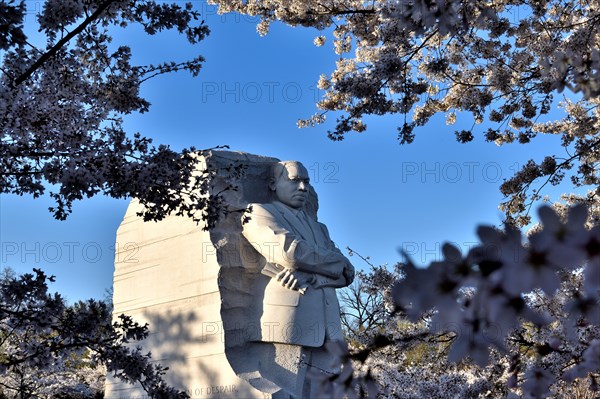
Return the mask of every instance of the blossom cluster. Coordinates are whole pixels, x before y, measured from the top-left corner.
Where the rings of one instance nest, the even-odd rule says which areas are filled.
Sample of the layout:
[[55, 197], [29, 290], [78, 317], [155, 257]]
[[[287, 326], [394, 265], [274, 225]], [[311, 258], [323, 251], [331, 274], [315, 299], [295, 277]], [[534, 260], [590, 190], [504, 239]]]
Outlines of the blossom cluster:
[[539, 208], [540, 224], [525, 238], [516, 227], [508, 225], [502, 230], [481, 225], [477, 230], [481, 243], [464, 255], [450, 243], [443, 246], [444, 260], [432, 262], [427, 268], [416, 267], [409, 259], [400, 269], [402, 273], [391, 286], [390, 301], [396, 309], [386, 325], [367, 334], [368, 340], [353, 344], [355, 351], [349, 354], [342, 348], [331, 349], [345, 365], [342, 373], [327, 380], [324, 385], [343, 391], [356, 392], [357, 385], [368, 392], [369, 398], [380, 394], [384, 397], [469, 397], [546, 398], [570, 398], [583, 391], [596, 397], [600, 375], [600, 226], [591, 220], [585, 206], [580, 205], [557, 211], [549, 207]]
[[[408, 329], [397, 319], [386, 328], [386, 341], [383, 346], [377, 332], [372, 334], [373, 341], [362, 349], [363, 355], [339, 355], [346, 367], [341, 375], [327, 381], [332, 385], [347, 389], [373, 378], [379, 384], [369, 396], [387, 392], [393, 397], [418, 397], [423, 393], [408, 392], [398, 384], [415, 370], [418, 382], [414, 389], [419, 390], [444, 376], [448, 395], [454, 389], [448, 379], [463, 377], [447, 375], [454, 367], [471, 374], [469, 383], [457, 384], [470, 391], [455, 396], [440, 394], [434, 397], [471, 397], [492, 392], [494, 397], [521, 398], [573, 398], [578, 390], [597, 391], [600, 374], [600, 243], [600, 226], [590, 219], [585, 206], [580, 205], [558, 212], [549, 207], [539, 209], [541, 225], [534, 229], [525, 240], [520, 231], [509, 225], [504, 230], [483, 226], [476, 230], [482, 243], [464, 255], [449, 243], [443, 246], [444, 260], [433, 262], [426, 268], [415, 267], [409, 260], [402, 268], [403, 275], [392, 285], [391, 300], [396, 307], [396, 312], [417, 323]], [[429, 352], [421, 355], [425, 363], [396, 366], [390, 370], [390, 362], [402, 363], [407, 355], [406, 342], [416, 339], [446, 344], [441, 352], [439, 346], [425, 346]], [[352, 370], [363, 368], [362, 377], [352, 378]], [[439, 362], [449, 365], [441, 371], [436, 369]], [[581, 386], [587, 378], [589, 389]], [[432, 356], [437, 356], [439, 361], [431, 361]], [[362, 360], [353, 365], [351, 359]], [[365, 361], [369, 354], [374, 360]], [[448, 357], [439, 358], [440, 352]]]
[[[414, 318], [433, 307], [437, 310], [430, 323], [432, 331], [455, 330], [456, 336], [449, 353], [449, 360], [458, 361], [468, 356], [478, 365], [485, 366], [489, 363], [490, 347], [505, 353], [509, 342], [526, 345], [525, 336], [550, 331], [541, 343], [532, 345], [538, 356], [528, 361], [520, 389], [534, 397], [546, 396], [555, 379], [585, 377], [590, 373], [593, 380], [600, 370], [596, 361], [589, 361], [597, 351], [600, 322], [600, 224], [587, 230], [588, 214], [585, 206], [579, 205], [570, 209], [564, 221], [551, 207], [543, 207], [538, 210], [542, 226], [529, 235], [525, 244], [520, 230], [507, 226], [504, 231], [482, 225], [477, 231], [482, 243], [463, 256], [458, 249], [449, 244], [444, 245], [444, 261], [434, 262], [426, 269], [417, 268], [409, 262], [405, 268], [406, 278], [394, 287], [394, 299], [397, 306], [405, 309], [408, 316]], [[562, 304], [562, 312], [550, 313], [547, 306], [541, 306], [558, 296]], [[553, 355], [569, 358], [560, 362], [554, 359], [550, 363], [546, 357]], [[564, 366], [560, 371], [548, 370], [550, 364]], [[581, 281], [581, 289], [568, 281], [573, 279]], [[515, 379], [519, 377], [518, 367], [514, 366]]]

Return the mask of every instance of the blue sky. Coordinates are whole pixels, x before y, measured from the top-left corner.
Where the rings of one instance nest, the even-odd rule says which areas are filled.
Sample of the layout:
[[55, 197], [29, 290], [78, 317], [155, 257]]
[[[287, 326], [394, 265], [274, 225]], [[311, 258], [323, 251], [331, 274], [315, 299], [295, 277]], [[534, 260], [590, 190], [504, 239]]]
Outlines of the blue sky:
[[[453, 131], [461, 128], [461, 118], [456, 126], [446, 126], [441, 118], [419, 130], [414, 144], [399, 146], [395, 127], [402, 123], [399, 117], [366, 118], [368, 129], [365, 133], [349, 135], [343, 142], [332, 142], [326, 136], [327, 129], [333, 127], [334, 116], [323, 126], [306, 129], [296, 128], [297, 119], [313, 115], [320, 94], [315, 85], [321, 73], [328, 74], [333, 70], [336, 58], [329, 41], [322, 48], [311, 44], [318, 31], [275, 24], [267, 37], [260, 37], [255, 31], [256, 19], [236, 15], [218, 16], [214, 7], [196, 1], [212, 34], [196, 46], [178, 45], [184, 41], [169, 32], [150, 38], [131, 28], [118, 33], [114, 41], [130, 43], [137, 63], [157, 62], [168, 59], [183, 60], [200, 53], [207, 59], [200, 76], [193, 78], [185, 73], [163, 76], [147, 82], [142, 92], [152, 104], [148, 114], [127, 116], [126, 126], [131, 133], [138, 131], [160, 143], [179, 149], [186, 147], [208, 148], [218, 145], [229, 145], [232, 150], [301, 161], [308, 169], [320, 199], [319, 219], [327, 225], [334, 240], [340, 248], [350, 247], [376, 264], [393, 264], [401, 260], [398, 249], [403, 247], [421, 265], [439, 258], [439, 249], [444, 242], [453, 241], [464, 250], [476, 242], [475, 229], [478, 224], [498, 224], [502, 216], [497, 206], [502, 198], [497, 186], [530, 158], [540, 160], [546, 154], [560, 153], [559, 137], [539, 137], [533, 144], [498, 147], [478, 137], [470, 144], [459, 144], [455, 140]], [[72, 300], [103, 296], [112, 283], [115, 244], [116, 231], [129, 201], [98, 197], [78, 203], [68, 221], [55, 221], [47, 209], [53, 203], [48, 199], [1, 195], [0, 202], [1, 267], [9, 266], [22, 273], [39, 266], [58, 279], [51, 287]], [[29, 11], [34, 13], [39, 2], [27, 1]], [[365, 263], [356, 257], [350, 258], [357, 267], [365, 267]], [[556, 194], [569, 189], [560, 187], [546, 192]], [[473, 122], [466, 116], [463, 126], [468, 127]]]

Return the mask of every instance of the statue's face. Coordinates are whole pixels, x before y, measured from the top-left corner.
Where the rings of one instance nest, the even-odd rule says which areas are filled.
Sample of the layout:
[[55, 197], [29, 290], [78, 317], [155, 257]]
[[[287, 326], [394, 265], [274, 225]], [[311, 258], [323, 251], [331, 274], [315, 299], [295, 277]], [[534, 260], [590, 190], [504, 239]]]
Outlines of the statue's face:
[[303, 207], [308, 197], [309, 175], [305, 167], [300, 163], [291, 163], [286, 165], [282, 175], [275, 181], [271, 183], [271, 188], [275, 193], [276, 198], [281, 202], [293, 208], [299, 209]]

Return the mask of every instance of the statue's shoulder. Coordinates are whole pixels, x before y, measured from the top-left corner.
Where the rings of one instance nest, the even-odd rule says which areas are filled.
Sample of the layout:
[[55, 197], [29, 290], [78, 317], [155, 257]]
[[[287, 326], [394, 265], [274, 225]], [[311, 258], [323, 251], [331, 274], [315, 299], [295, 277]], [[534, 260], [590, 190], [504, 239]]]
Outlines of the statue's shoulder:
[[252, 210], [252, 213], [273, 213], [276, 211], [276, 207], [271, 203], [250, 203], [249, 206]]

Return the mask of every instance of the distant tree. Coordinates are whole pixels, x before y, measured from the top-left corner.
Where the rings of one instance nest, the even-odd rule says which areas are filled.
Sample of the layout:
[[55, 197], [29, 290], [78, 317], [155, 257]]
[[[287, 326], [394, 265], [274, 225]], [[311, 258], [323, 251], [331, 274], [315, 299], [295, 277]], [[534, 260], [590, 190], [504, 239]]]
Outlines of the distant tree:
[[25, 34], [23, 24], [26, 12], [25, 1], [12, 0], [0, 2], [0, 49], [2, 53], [0, 66], [0, 192], [39, 197], [50, 187], [50, 195], [57, 204], [50, 209], [57, 219], [66, 219], [75, 201], [101, 193], [116, 198], [134, 197], [147, 207], [142, 215], [147, 220], [159, 220], [169, 213], [185, 215], [212, 226], [225, 206], [217, 196], [208, 195], [208, 179], [212, 172], [205, 164], [203, 170], [198, 170], [196, 151], [192, 148], [177, 152], [164, 145], [152, 146], [152, 140], [139, 133], [125, 132], [122, 115], [148, 112], [151, 103], [139, 95], [141, 86], [147, 80], [163, 74], [185, 70], [197, 76], [204, 60], [202, 56], [179, 62], [169, 61], [153, 65], [133, 65], [131, 48], [125, 43], [113, 44], [113, 32], [137, 24], [150, 36], [165, 30], [177, 30], [191, 45], [200, 42], [210, 32], [191, 3], [172, 3], [149, 0], [46, 0], [35, 20], [46, 41], [45, 47], [32, 43]]
[[[502, 360], [493, 367], [482, 369], [467, 361], [455, 363], [447, 361], [448, 349], [456, 336], [451, 332], [441, 332], [431, 333], [428, 328], [431, 312], [424, 314], [421, 320], [412, 322], [401, 312], [394, 312], [394, 305], [391, 293], [393, 286], [402, 280], [402, 265], [398, 264], [391, 271], [385, 266], [371, 266], [371, 271], [357, 273], [358, 285], [361, 290], [357, 292], [352, 285], [339, 294], [343, 309], [342, 322], [351, 326], [347, 333], [350, 352], [346, 359], [347, 367], [354, 368], [354, 375], [341, 374], [346, 377], [347, 391], [338, 390], [333, 397], [342, 397], [345, 393], [352, 397], [361, 392], [367, 397], [412, 399], [431, 398], [459, 398], [501, 397], [507, 393], [506, 384], [498, 382], [507, 364]], [[344, 307], [347, 290], [350, 298], [377, 298], [378, 307], [357, 305], [365, 303], [364, 299], [352, 301]], [[369, 260], [349, 249], [351, 254]], [[344, 383], [335, 386], [342, 389]], [[362, 320], [364, 325], [357, 325]]]
[[0, 281], [0, 397], [11, 398], [71, 398], [103, 398], [104, 378], [108, 372], [126, 382], [139, 383], [151, 398], [187, 398], [187, 394], [168, 387], [162, 379], [165, 369], [151, 362], [149, 354], [144, 354], [139, 347], [131, 346], [134, 342], [145, 338], [148, 334], [148, 325], [140, 325], [123, 314], [113, 322], [111, 307], [104, 302], [95, 300], [81, 301], [70, 307], [59, 294], [49, 294], [47, 283], [55, 279], [38, 269], [34, 269], [34, 274], [26, 274], [19, 276], [4, 273]]
[[[590, 187], [589, 194], [570, 197], [593, 206], [600, 218], [600, 174], [598, 164], [600, 157], [600, 36], [596, 34], [600, 27], [600, 5], [595, 2], [575, 2], [567, 0], [450, 0], [446, 1], [276, 0], [254, 1], [212, 0], [222, 13], [237, 12], [259, 17], [258, 33], [267, 34], [270, 24], [277, 20], [292, 26], [313, 27], [323, 32], [313, 40], [316, 46], [323, 46], [327, 35], [333, 35], [333, 49], [339, 56], [334, 72], [320, 77], [318, 87], [326, 92], [316, 106], [322, 111], [308, 119], [299, 121], [301, 127], [324, 123], [329, 112], [337, 117], [335, 127], [327, 132], [332, 140], [341, 140], [350, 132], [362, 132], [368, 129], [363, 118], [370, 115], [397, 115], [397, 133], [400, 144], [413, 142], [418, 127], [424, 126], [437, 114], [444, 115], [448, 126], [465, 119], [471, 127], [455, 130], [458, 142], [469, 142], [479, 135], [499, 145], [513, 142], [528, 143], [539, 134], [561, 135], [564, 150], [556, 149], [542, 159], [531, 160], [499, 188], [506, 198], [500, 205], [510, 223], [528, 225], [530, 205], [540, 198], [540, 190], [547, 184], [557, 184], [568, 175], [575, 187]], [[560, 94], [566, 87], [579, 95], [564, 96], [559, 104], [565, 113], [555, 112]]]
[[390, 287], [398, 277], [383, 266], [373, 266], [369, 260], [350, 248], [347, 248], [350, 255], [359, 257], [371, 267], [370, 272], [358, 271], [351, 285], [337, 291], [340, 307], [342, 327], [347, 340], [353, 341], [357, 345], [364, 343], [364, 338], [374, 331], [378, 331], [384, 327], [390, 316], [390, 310], [386, 306], [386, 287]]

